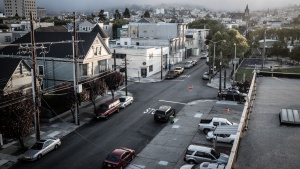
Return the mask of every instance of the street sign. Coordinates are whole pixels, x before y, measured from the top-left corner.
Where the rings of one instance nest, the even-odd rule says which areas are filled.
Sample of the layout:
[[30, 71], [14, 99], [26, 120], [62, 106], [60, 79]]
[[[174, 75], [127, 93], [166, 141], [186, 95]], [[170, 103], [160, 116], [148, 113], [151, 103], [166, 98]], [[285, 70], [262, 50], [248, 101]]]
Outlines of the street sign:
[[193, 86], [191, 85], [190, 84], [188, 88], [190, 92], [191, 91], [193, 90]]

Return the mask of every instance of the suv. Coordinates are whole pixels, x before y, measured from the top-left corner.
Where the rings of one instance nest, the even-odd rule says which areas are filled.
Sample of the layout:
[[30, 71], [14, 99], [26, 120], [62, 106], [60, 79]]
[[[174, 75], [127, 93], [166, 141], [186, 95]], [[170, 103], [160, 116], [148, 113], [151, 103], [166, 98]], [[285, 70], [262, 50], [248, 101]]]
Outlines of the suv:
[[100, 105], [94, 112], [95, 116], [97, 119], [102, 118], [108, 119], [108, 116], [113, 113], [115, 112], [119, 112], [120, 107], [121, 105], [119, 99], [113, 99], [115, 100], [110, 100]]
[[199, 164], [203, 162], [212, 162], [222, 164], [227, 164], [229, 157], [228, 155], [221, 153], [217, 152], [215, 149], [208, 147], [196, 145], [189, 145], [188, 150], [187, 148], [185, 156], [183, 160], [189, 163]]
[[160, 106], [159, 109], [156, 110], [154, 114], [154, 120], [158, 121], [162, 121], [166, 122], [168, 121], [170, 116], [175, 116], [176, 114], [175, 109], [172, 109], [171, 106], [162, 105], [164, 106]]

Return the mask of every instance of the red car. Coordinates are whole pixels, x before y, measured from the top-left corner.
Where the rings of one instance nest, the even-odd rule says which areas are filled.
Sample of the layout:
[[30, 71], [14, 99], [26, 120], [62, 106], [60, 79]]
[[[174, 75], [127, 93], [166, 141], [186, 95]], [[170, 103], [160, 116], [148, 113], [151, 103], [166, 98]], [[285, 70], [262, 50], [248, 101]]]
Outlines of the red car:
[[102, 167], [104, 169], [123, 169], [128, 163], [134, 159], [135, 155], [135, 151], [131, 149], [127, 148], [119, 148], [114, 150], [113, 151], [113, 152], [109, 154], [108, 155], [104, 161]]

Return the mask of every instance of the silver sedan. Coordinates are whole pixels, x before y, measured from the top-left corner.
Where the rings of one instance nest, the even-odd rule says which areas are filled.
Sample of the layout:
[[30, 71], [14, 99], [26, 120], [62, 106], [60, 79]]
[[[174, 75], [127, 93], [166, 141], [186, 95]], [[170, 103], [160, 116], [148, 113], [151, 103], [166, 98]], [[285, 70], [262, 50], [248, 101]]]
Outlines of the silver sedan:
[[132, 96], [122, 96], [119, 98], [121, 105], [121, 106], [119, 107], [124, 108], [133, 103], [134, 100]]
[[59, 138], [50, 138], [46, 139], [42, 139], [38, 141], [24, 153], [22, 159], [27, 161], [31, 161], [38, 160], [43, 156], [53, 150], [56, 150], [61, 144], [61, 142]]

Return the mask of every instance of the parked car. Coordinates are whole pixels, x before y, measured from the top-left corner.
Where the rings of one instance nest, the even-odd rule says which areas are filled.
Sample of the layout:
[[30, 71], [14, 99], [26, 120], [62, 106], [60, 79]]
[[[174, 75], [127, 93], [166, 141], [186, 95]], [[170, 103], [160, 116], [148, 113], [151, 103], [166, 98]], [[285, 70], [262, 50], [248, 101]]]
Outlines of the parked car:
[[190, 164], [199, 164], [203, 162], [211, 162], [223, 164], [227, 164], [229, 157], [228, 155], [221, 153], [212, 148], [198, 145], [189, 145], [187, 149], [185, 154], [184, 161], [188, 162]]
[[38, 141], [26, 151], [23, 155], [22, 159], [28, 161], [32, 161], [41, 159], [42, 157], [43, 156], [50, 152], [50, 151], [55, 150], [61, 145], [61, 140], [58, 138], [48, 138], [46, 139], [42, 139]]
[[192, 67], [193, 65], [192, 61], [188, 61], [186, 62], [185, 63], [184, 68], [188, 69]]
[[232, 90], [228, 89], [230, 90], [222, 90], [222, 91], [218, 93], [218, 96], [220, 99], [229, 100], [243, 102], [245, 102], [247, 98], [246, 99], [247, 95], [246, 93], [242, 93], [237, 90]]
[[222, 164], [214, 163], [204, 162], [200, 164], [188, 164], [184, 165], [179, 169], [225, 169], [226, 165]]
[[182, 67], [175, 67], [174, 71], [177, 72], [178, 75], [182, 74], [184, 72], [184, 68]]
[[193, 67], [195, 64], [196, 66], [198, 61], [197, 60], [192, 60]]
[[205, 54], [203, 55], [202, 56], [201, 54], [200, 59], [207, 59], [207, 55]]
[[120, 104], [121, 104], [120, 108], [124, 108], [133, 103], [134, 100], [132, 96], [122, 96], [118, 99], [120, 100]]
[[237, 123], [233, 123], [224, 118], [219, 118], [215, 117], [211, 119], [201, 119], [199, 124], [198, 129], [203, 131], [206, 135], [209, 131], [211, 131], [215, 130], [216, 126], [222, 125], [220, 126], [229, 125], [238, 125]]
[[119, 112], [119, 111], [121, 104], [119, 99], [113, 99], [115, 100], [110, 100], [100, 105], [94, 112], [95, 116], [97, 119], [102, 118], [108, 119], [109, 115], [113, 114], [115, 112]]
[[166, 80], [167, 79], [173, 78], [172, 79], [178, 76], [177, 72], [173, 70], [169, 70], [165, 76]]
[[234, 141], [236, 137], [236, 135], [230, 134], [215, 134], [213, 133], [215, 132], [211, 131], [207, 133], [206, 138], [211, 141], [217, 140], [215, 141], [220, 142], [221, 142], [233, 144]]
[[172, 116], [176, 116], [176, 112], [175, 109], [171, 108], [171, 106], [170, 106], [163, 105], [159, 107], [154, 113], [154, 120], [157, 121], [161, 121], [168, 122], [168, 121], [171, 115]]
[[121, 169], [125, 168], [126, 165], [134, 159], [135, 155], [135, 150], [129, 149], [130, 148], [121, 147], [123, 148], [114, 149], [106, 158], [103, 162], [102, 167], [104, 169]]
[[208, 72], [204, 72], [202, 76], [202, 79], [205, 80], [209, 80], [209, 76]]

